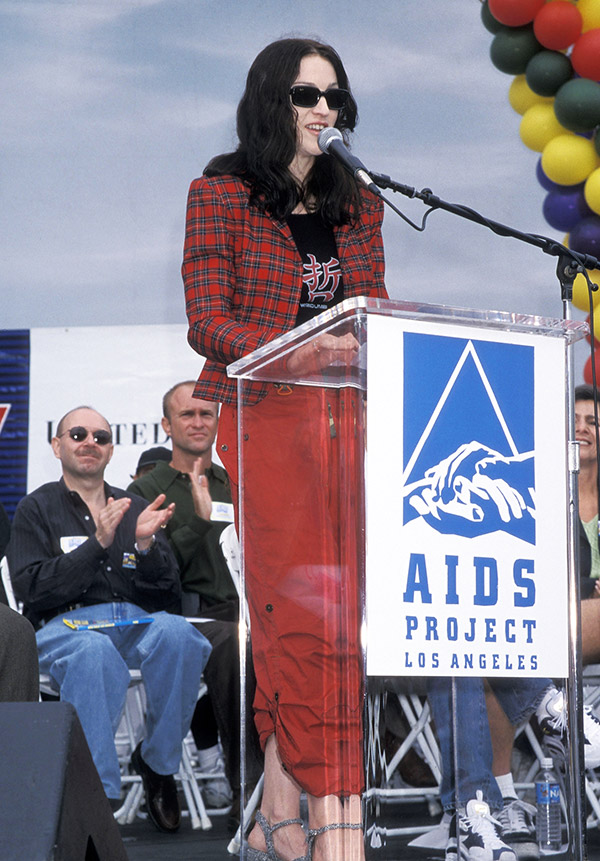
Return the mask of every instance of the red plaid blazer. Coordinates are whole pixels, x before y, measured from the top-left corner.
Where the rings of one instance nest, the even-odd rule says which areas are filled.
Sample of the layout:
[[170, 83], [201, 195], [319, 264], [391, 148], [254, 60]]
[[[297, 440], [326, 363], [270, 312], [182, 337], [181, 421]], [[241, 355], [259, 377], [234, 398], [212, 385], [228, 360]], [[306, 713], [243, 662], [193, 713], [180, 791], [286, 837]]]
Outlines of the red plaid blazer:
[[[230, 176], [204, 177], [192, 181], [188, 198], [184, 252], [182, 270], [189, 327], [188, 341], [206, 360], [194, 393], [199, 398], [236, 404], [236, 381], [227, 377], [225, 366], [294, 327], [300, 299], [302, 278], [301, 259], [287, 224], [262, 213], [248, 204], [249, 188], [241, 179]], [[385, 299], [383, 245], [381, 231], [383, 203], [365, 191], [361, 216], [357, 223], [334, 228], [343, 275], [345, 298], [363, 295]]]

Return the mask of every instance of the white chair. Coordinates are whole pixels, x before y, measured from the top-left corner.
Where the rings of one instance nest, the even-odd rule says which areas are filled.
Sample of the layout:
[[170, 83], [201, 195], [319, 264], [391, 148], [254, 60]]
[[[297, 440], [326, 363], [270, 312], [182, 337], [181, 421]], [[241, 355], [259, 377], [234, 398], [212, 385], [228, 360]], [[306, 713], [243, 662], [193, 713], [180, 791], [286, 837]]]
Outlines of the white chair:
[[8, 561], [5, 555], [0, 561], [0, 572], [4, 589], [8, 602], [8, 606], [17, 611], [22, 612], [15, 597], [11, 579], [10, 577]]
[[[241, 602], [243, 593], [241, 582], [241, 550], [235, 526], [232, 522], [222, 532], [219, 539], [221, 549], [228, 566], [231, 577]], [[249, 628], [249, 615], [247, 602], [244, 595], [243, 599], [245, 604], [245, 617]]]

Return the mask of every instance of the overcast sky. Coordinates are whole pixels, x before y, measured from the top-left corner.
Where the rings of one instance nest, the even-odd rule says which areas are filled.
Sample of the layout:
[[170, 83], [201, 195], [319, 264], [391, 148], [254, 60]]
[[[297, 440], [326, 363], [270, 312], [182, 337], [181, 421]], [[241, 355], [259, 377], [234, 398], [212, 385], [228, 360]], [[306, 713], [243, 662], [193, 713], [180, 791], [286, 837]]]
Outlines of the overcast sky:
[[[234, 115], [250, 62], [266, 43], [285, 35], [314, 35], [334, 45], [343, 57], [359, 107], [360, 120], [352, 148], [368, 167], [418, 189], [430, 187], [442, 199], [471, 206], [488, 217], [525, 231], [563, 238], [546, 223], [541, 212], [544, 192], [534, 176], [538, 155], [525, 147], [518, 136], [520, 118], [507, 103], [511, 77], [495, 70], [489, 57], [490, 35], [481, 22], [478, 0], [123, 0], [0, 0], [0, 272], [3, 287], [1, 328], [185, 322], [180, 269], [187, 188], [212, 155], [235, 146]], [[416, 233], [388, 208], [384, 228], [390, 296], [481, 309], [500, 309], [553, 317], [563, 316], [554, 258], [516, 240], [499, 238], [484, 228], [442, 211], [431, 215], [425, 234]], [[422, 201], [389, 195], [414, 220], [420, 221], [425, 211]]]

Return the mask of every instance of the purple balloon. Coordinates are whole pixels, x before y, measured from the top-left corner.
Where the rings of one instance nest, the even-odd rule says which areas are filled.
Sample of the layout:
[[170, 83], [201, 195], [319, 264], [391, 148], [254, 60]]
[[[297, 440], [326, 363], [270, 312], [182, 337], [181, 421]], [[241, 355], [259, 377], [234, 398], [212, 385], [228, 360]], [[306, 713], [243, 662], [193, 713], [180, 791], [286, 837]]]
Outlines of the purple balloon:
[[588, 254], [600, 259], [600, 216], [596, 215], [592, 215], [584, 218], [572, 228], [569, 237], [569, 248], [582, 254]]
[[536, 176], [540, 184], [544, 190], [548, 191], [552, 191], [560, 189], [562, 187], [560, 185], [550, 180], [542, 168], [541, 157], [540, 157], [537, 163], [536, 168]]
[[577, 189], [582, 188], [584, 183], [568, 186], [561, 185], [550, 180], [542, 168], [541, 157], [538, 160], [536, 167], [536, 176], [538, 181], [544, 190], [549, 191], [573, 191]]
[[583, 190], [583, 183], [577, 186], [561, 187], [557, 190], [549, 191], [545, 198], [543, 205], [543, 214], [546, 220], [554, 229], [562, 231], [569, 231], [583, 219], [593, 214], [585, 201]]

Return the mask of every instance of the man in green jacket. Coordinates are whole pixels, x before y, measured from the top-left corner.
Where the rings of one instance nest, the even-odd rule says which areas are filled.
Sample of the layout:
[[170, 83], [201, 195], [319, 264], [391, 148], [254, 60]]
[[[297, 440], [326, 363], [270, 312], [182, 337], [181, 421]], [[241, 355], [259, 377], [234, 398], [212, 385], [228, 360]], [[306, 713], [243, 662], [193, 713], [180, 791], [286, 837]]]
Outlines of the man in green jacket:
[[[239, 596], [220, 546], [221, 533], [233, 520], [233, 509], [227, 476], [223, 468], [212, 462], [212, 449], [218, 426], [218, 407], [216, 403], [193, 398], [194, 381], [184, 381], [173, 386], [164, 396], [162, 426], [172, 443], [171, 462], [159, 461], [153, 469], [130, 484], [128, 490], [147, 499], [155, 499], [158, 492], [166, 495], [165, 505], [175, 502], [175, 511], [165, 530], [179, 565], [183, 594], [181, 600], [185, 616], [214, 620], [194, 623], [213, 645], [213, 652], [203, 673], [210, 695], [199, 702], [191, 725], [200, 757], [200, 766], [207, 771], [219, 769], [218, 735], [225, 755], [226, 772], [234, 794], [233, 814], [239, 798], [239, 657], [238, 634]], [[250, 787], [261, 776], [263, 765], [262, 756], [252, 717], [252, 709], [248, 703], [246, 737], [247, 754], [246, 780]], [[205, 797], [210, 806], [227, 804], [227, 795], [216, 781], [205, 786]], [[246, 684], [249, 704], [254, 692], [253, 674]]]

